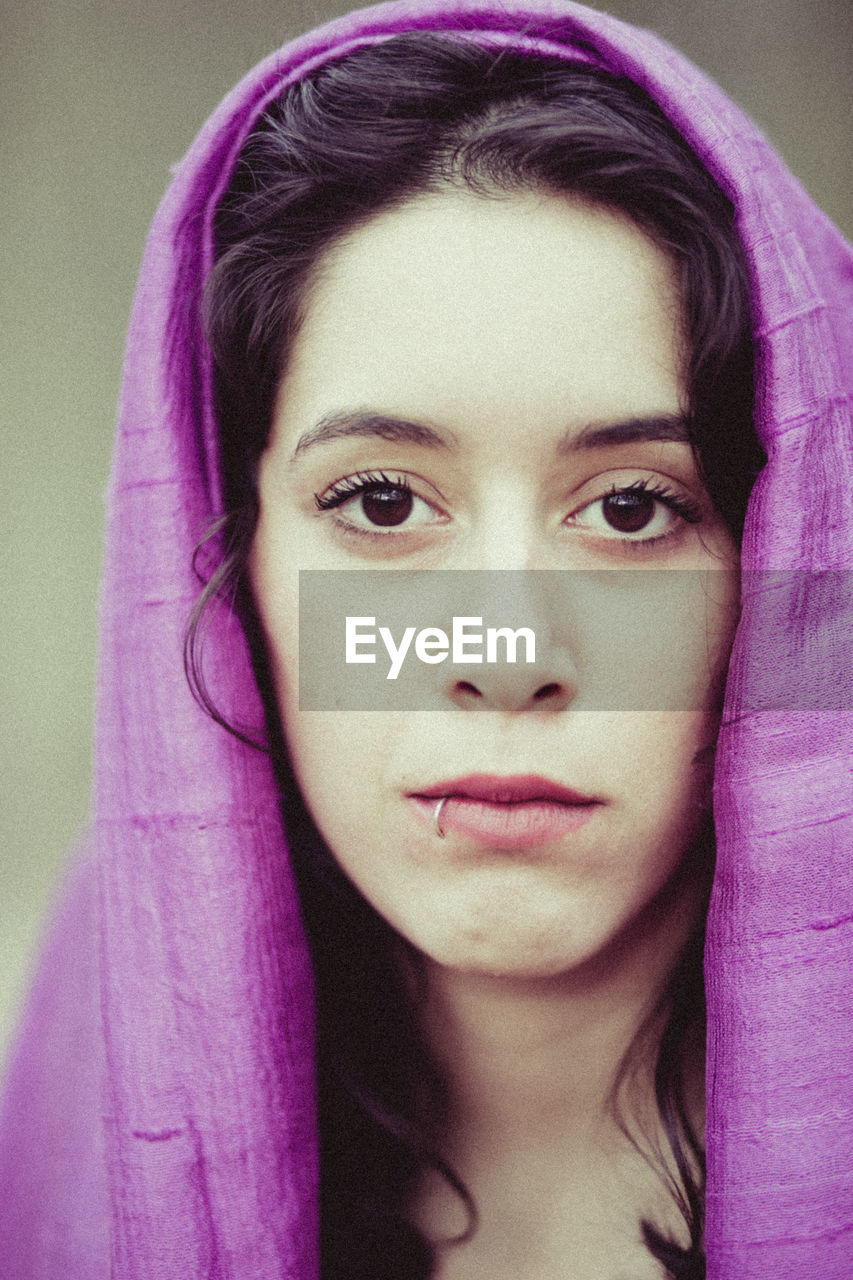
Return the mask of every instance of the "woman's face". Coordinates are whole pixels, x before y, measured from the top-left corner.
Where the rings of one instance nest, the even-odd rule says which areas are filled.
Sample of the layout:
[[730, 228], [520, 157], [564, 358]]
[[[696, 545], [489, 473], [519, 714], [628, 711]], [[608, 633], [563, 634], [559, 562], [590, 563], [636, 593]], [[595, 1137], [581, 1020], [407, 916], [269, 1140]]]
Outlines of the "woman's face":
[[[260, 517], [249, 567], [296, 775], [314, 820], [347, 876], [395, 928], [433, 962], [469, 971], [529, 977], [560, 975], [610, 953], [646, 921], [664, 937], [668, 922], [648, 907], [663, 896], [707, 808], [719, 694], [736, 618], [736, 547], [706, 494], [681, 426], [684, 403], [679, 299], [669, 261], [630, 221], [556, 196], [529, 193], [491, 199], [449, 189], [380, 214], [327, 251], [320, 262], [283, 378], [260, 476]], [[454, 668], [447, 662], [423, 667], [438, 711], [300, 711], [298, 693], [298, 569], [559, 570], [566, 588], [557, 607], [535, 586], [549, 575], [530, 574], [529, 602], [537, 638], [535, 663]], [[602, 691], [614, 683], [637, 690], [663, 673], [673, 709], [602, 708]]]

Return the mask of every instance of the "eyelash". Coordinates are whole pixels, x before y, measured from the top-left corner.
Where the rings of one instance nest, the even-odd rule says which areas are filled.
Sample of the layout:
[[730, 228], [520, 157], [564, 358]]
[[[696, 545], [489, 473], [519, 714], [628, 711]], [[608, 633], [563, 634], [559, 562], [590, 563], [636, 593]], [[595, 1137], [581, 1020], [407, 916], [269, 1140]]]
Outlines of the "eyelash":
[[320, 510], [329, 510], [337, 507], [347, 500], [358, 495], [384, 489], [394, 489], [409, 494], [413, 493], [410, 483], [404, 476], [391, 477], [383, 471], [380, 472], [360, 472], [353, 476], [335, 481], [324, 494], [314, 493], [316, 506]]
[[[337, 480], [324, 493], [314, 493], [316, 508], [321, 511], [333, 510], [349, 500], [362, 494], [391, 489], [415, 496], [407, 477], [401, 475], [391, 476], [383, 471], [373, 472], [362, 472]], [[697, 502], [683, 494], [673, 490], [663, 483], [644, 478], [627, 485], [612, 485], [609, 492], [592, 501], [589, 506], [610, 496], [632, 493], [646, 494], [673, 511], [688, 524], [701, 523], [703, 516], [702, 508]], [[623, 546], [639, 551], [666, 540], [675, 530], [647, 538], [619, 538]], [[387, 540], [392, 534], [369, 530], [352, 525], [347, 527], [347, 532], [362, 537]]]

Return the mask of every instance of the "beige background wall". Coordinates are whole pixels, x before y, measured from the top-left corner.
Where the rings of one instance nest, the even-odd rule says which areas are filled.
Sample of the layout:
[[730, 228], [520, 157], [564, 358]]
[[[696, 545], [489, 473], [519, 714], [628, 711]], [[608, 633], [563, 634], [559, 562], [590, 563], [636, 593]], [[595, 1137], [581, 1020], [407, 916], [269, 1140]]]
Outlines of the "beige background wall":
[[[65, 847], [85, 820], [89, 796], [97, 589], [101, 549], [102, 509], [126, 320], [146, 229], [169, 175], [209, 111], [247, 68], [283, 40], [351, 6], [331, 0], [149, 1], [131, 6], [126, 0], [4, 0], [2, 28], [0, 179], [3, 243], [0, 306], [2, 590], [0, 612], [0, 1048], [8, 1032]], [[849, 162], [853, 36], [849, 0], [614, 0], [610, 12], [658, 30], [712, 74], [759, 121], [811, 191], [849, 235], [853, 227]]]

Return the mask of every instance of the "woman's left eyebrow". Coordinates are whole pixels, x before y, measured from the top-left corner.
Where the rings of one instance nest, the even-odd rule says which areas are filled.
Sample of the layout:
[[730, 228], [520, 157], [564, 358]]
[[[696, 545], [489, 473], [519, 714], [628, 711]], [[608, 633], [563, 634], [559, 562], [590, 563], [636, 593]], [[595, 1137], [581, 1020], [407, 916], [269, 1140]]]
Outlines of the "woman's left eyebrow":
[[615, 422], [589, 424], [579, 430], [568, 430], [557, 444], [556, 454], [563, 456], [581, 449], [589, 449], [639, 443], [677, 442], [684, 443], [690, 441], [687, 416], [678, 412], [638, 416]]
[[455, 449], [459, 444], [454, 433], [436, 428], [428, 424], [366, 411], [344, 411], [326, 415], [314, 426], [300, 436], [294, 449], [291, 461], [312, 446], [342, 438], [374, 436], [389, 441], [401, 441], [435, 449]]

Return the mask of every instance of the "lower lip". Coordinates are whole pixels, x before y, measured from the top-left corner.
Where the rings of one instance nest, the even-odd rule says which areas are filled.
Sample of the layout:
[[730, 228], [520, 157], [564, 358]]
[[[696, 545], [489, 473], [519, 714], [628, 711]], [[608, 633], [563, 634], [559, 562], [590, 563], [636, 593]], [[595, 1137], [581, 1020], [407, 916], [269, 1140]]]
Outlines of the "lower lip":
[[[517, 849], [536, 846], [558, 839], [584, 826], [601, 806], [596, 802], [575, 805], [547, 800], [536, 800], [513, 803], [493, 803], [460, 796], [449, 796], [442, 807], [439, 820], [442, 832], [465, 836], [492, 848]], [[434, 827], [435, 813], [440, 797], [432, 798], [412, 796], [411, 800], [419, 812]]]

